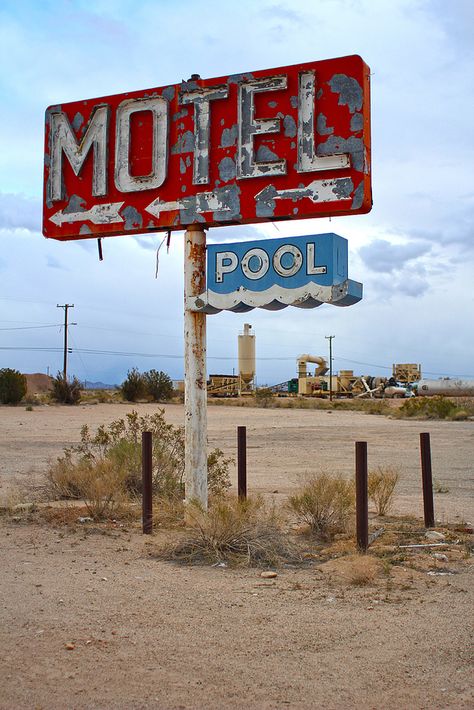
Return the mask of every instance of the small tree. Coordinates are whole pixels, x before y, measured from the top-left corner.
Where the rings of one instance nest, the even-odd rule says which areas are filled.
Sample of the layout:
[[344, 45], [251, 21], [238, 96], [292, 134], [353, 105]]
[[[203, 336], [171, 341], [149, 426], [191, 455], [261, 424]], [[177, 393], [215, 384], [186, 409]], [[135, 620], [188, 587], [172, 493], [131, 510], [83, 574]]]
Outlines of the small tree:
[[0, 370], [0, 402], [4, 404], [18, 404], [26, 394], [27, 390], [27, 381], [25, 376], [16, 370], [8, 368], [4, 368]]
[[81, 398], [81, 382], [74, 376], [72, 380], [65, 379], [62, 373], [58, 372], [57, 376], [54, 378], [52, 383], [53, 387], [51, 394], [52, 399], [59, 403], [73, 405], [78, 404]]
[[125, 400], [133, 402], [145, 396], [146, 392], [144, 377], [137, 368], [133, 368], [127, 372], [127, 377], [120, 387], [121, 393]]
[[173, 394], [173, 386], [171, 378], [166, 373], [153, 369], [143, 374], [144, 384], [148, 395], [156, 402], [160, 402], [170, 400]]

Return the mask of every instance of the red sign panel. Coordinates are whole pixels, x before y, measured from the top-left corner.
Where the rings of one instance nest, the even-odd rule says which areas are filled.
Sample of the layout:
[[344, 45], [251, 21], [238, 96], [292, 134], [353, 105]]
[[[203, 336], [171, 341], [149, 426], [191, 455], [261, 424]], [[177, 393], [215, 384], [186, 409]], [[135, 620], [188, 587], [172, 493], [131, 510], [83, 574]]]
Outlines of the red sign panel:
[[197, 75], [180, 84], [49, 107], [46, 114], [43, 235], [63, 240], [183, 228], [194, 223], [210, 226], [363, 213], [371, 210], [369, 68], [358, 55], [201, 81]]

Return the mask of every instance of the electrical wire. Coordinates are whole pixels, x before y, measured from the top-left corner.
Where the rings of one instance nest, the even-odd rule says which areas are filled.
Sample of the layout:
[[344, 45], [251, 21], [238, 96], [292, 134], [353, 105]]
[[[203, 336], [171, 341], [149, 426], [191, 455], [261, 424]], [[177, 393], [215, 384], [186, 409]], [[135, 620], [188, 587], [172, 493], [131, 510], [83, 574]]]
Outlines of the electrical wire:
[[17, 327], [0, 327], [0, 331], [12, 331], [23, 330], [40, 329], [57, 327], [63, 325], [61, 324], [50, 324], [48, 325], [25, 326]]
[[[71, 352], [92, 355], [106, 355], [132, 357], [156, 358], [180, 360], [184, 360], [184, 355], [179, 355], [159, 353], [145, 353], [135, 352], [113, 351], [94, 349], [76, 348]], [[27, 347], [0, 346], [0, 350], [9, 351], [39, 351], [55, 353], [58, 352], [63, 352], [63, 348]], [[284, 362], [293, 361], [295, 358], [291, 356], [281, 357], [256, 357], [256, 361], [261, 362]], [[426, 374], [442, 377], [474, 378], [473, 374], [462, 374], [444, 373], [425, 371]], [[356, 364], [390, 370], [390, 367], [346, 359], [338, 356], [333, 359], [338, 360], [342, 360]], [[232, 361], [236, 362], [236, 356], [211, 356], [207, 355], [207, 360]]]

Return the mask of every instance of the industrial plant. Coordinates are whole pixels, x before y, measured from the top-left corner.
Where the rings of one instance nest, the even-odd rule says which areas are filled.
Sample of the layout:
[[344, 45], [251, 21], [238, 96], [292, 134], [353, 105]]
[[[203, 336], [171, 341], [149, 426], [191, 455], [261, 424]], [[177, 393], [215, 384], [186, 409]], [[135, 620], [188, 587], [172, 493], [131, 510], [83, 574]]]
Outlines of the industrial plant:
[[[391, 376], [356, 375], [353, 370], [345, 369], [335, 373], [325, 357], [317, 355], [301, 354], [296, 358], [297, 376], [266, 388], [278, 396], [295, 396], [329, 398], [404, 398], [416, 396], [444, 395], [449, 396], [474, 396], [474, 380], [466, 380], [446, 377], [438, 379], [423, 379], [421, 365], [413, 363], [393, 363]], [[207, 389], [209, 397], [232, 397], [252, 395], [256, 388], [256, 338], [251, 325], [246, 323], [242, 332], [238, 336], [238, 374], [210, 374], [207, 384]], [[308, 365], [315, 365], [314, 369]]]

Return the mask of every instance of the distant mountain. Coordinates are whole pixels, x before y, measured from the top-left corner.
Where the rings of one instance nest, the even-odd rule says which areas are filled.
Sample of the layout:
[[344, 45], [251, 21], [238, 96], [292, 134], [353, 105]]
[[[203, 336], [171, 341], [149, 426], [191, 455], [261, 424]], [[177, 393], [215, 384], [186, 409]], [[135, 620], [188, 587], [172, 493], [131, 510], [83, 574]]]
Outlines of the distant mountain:
[[96, 382], [88, 381], [84, 381], [84, 389], [91, 390], [112, 390], [116, 389], [117, 385], [110, 384], [106, 384], [100, 381]]

